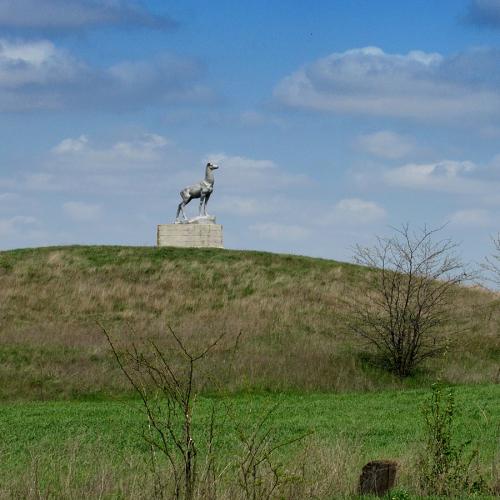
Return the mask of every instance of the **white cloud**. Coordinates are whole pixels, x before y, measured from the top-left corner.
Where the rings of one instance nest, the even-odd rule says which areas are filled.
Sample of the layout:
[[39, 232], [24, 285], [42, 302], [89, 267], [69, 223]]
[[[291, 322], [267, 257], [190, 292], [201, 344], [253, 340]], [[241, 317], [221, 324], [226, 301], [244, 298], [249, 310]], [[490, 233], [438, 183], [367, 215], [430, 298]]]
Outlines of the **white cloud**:
[[494, 225], [494, 220], [492, 216], [488, 210], [480, 209], [466, 209], [457, 211], [450, 215], [449, 219], [452, 224], [461, 226], [470, 227], [486, 227]]
[[256, 233], [259, 238], [267, 240], [282, 241], [294, 241], [303, 240], [309, 236], [310, 232], [308, 228], [300, 225], [272, 223], [260, 223], [249, 226], [250, 231]]
[[472, 162], [465, 161], [444, 160], [436, 163], [418, 164], [409, 164], [396, 168], [388, 170], [384, 173], [384, 181], [389, 185], [407, 188], [463, 193], [481, 192], [484, 187], [483, 182], [470, 176], [477, 168]]
[[[168, 139], [158, 134], [149, 133], [132, 136], [112, 142], [94, 144], [93, 138], [84, 134], [74, 137], [68, 137], [60, 141], [46, 154], [42, 155], [36, 169], [22, 172], [5, 179], [0, 178], [0, 190], [21, 192], [27, 191], [72, 193], [72, 197], [90, 194], [94, 195], [99, 194], [105, 196], [131, 194], [144, 196], [161, 193], [170, 196], [172, 192], [177, 195], [183, 184], [181, 166], [187, 163], [185, 154], [177, 150]], [[202, 170], [201, 164], [197, 171], [199, 176]]]
[[108, 154], [114, 159], [119, 158], [127, 159], [125, 160], [148, 162], [160, 160], [161, 153], [170, 143], [165, 137], [155, 134], [146, 134], [141, 138], [131, 141], [124, 141], [114, 144], [111, 150]]
[[387, 159], [398, 159], [408, 155], [415, 150], [415, 143], [412, 138], [390, 131], [384, 130], [373, 133], [359, 136], [357, 142], [361, 149], [375, 156]]
[[341, 199], [334, 207], [333, 211], [329, 214], [326, 214], [323, 218], [325, 224], [336, 224], [340, 223], [351, 224], [365, 224], [379, 221], [385, 218], [387, 214], [385, 209], [376, 203], [371, 201], [368, 201], [357, 198]]
[[30, 41], [20, 40], [12, 41], [0, 38], [0, 111], [17, 111], [21, 110], [83, 108], [123, 110], [135, 109], [152, 105], [158, 106], [181, 102], [207, 102], [213, 98], [212, 92], [199, 82], [205, 67], [198, 60], [163, 54], [149, 60], [122, 61], [107, 68], [93, 67], [76, 59], [47, 40]]
[[198, 60], [190, 58], [183, 58], [164, 54], [152, 60], [123, 61], [108, 68], [101, 76], [105, 83], [112, 86], [110, 93], [103, 89], [102, 96], [110, 100], [116, 100], [114, 93], [119, 93], [119, 97], [134, 102], [154, 104], [180, 101], [205, 102], [212, 99], [212, 92], [206, 87], [197, 83], [204, 69], [203, 65]]
[[0, 0], [0, 27], [4, 28], [27, 30], [71, 30], [102, 25], [113, 25], [136, 26], [165, 29], [174, 27], [175, 23], [166, 16], [155, 15], [136, 2], [125, 0]]
[[471, 0], [465, 20], [471, 23], [480, 26], [484, 26], [492, 28], [500, 28], [500, 0]]
[[6, 203], [14, 201], [18, 199], [19, 197], [20, 196], [15, 193], [12, 193], [9, 192], [5, 193], [0, 193], [0, 203]]
[[63, 155], [69, 153], [73, 153], [83, 151], [86, 147], [88, 143], [88, 139], [85, 135], [81, 135], [80, 137], [75, 139], [69, 138], [63, 140], [56, 146], [51, 151], [57, 155]]
[[260, 199], [241, 194], [243, 196], [232, 196], [222, 195], [217, 200], [217, 210], [223, 213], [240, 216], [249, 217], [276, 212], [278, 207], [283, 207], [284, 203], [283, 199]]
[[207, 155], [203, 162], [210, 161], [217, 163], [220, 167], [217, 176], [216, 183], [230, 196], [236, 196], [247, 197], [256, 192], [281, 192], [285, 189], [311, 184], [311, 180], [305, 174], [297, 174], [288, 172], [277, 165], [274, 161], [267, 159], [256, 159], [240, 156], [233, 156], [221, 153]]
[[96, 148], [92, 147], [87, 136], [83, 135], [77, 138], [66, 138], [52, 149], [53, 158], [69, 168], [77, 168], [94, 169], [111, 168], [115, 169], [132, 166], [141, 167], [161, 160], [164, 149], [170, 145], [170, 141], [161, 135], [155, 134], [144, 134], [140, 137], [127, 141], [119, 141], [107, 148]]
[[36, 173], [31, 173], [24, 175], [23, 180], [20, 186], [29, 190], [38, 191], [56, 191], [62, 189], [59, 180], [54, 175], [44, 172], [38, 172]]
[[29, 85], [49, 85], [58, 83], [75, 81], [81, 72], [85, 71], [85, 67], [70, 56], [66, 52], [56, 48], [53, 43], [45, 40], [30, 42], [17, 41], [13, 42], [0, 38], [0, 88], [9, 90]]
[[31, 226], [37, 222], [35, 218], [30, 216], [17, 216], [6, 219], [0, 219], [0, 237], [10, 237], [14, 235], [19, 232], [21, 232], [27, 227]]
[[447, 57], [438, 54], [413, 51], [406, 54], [389, 54], [376, 47], [366, 47], [332, 54], [303, 67], [281, 81], [274, 90], [275, 98], [282, 103], [292, 107], [339, 113], [352, 113], [433, 120], [467, 118], [478, 115], [496, 117], [500, 111], [500, 58], [497, 49], [478, 49]]
[[96, 220], [101, 214], [101, 205], [90, 204], [82, 202], [72, 201], [74, 202], [70, 202], [64, 203], [62, 207], [65, 213], [72, 219], [76, 221], [85, 222]]
[[225, 169], [238, 170], [264, 170], [277, 168], [277, 165], [271, 160], [258, 160], [246, 157], [238, 156], [230, 156], [223, 153], [218, 153], [214, 154], [207, 155], [207, 161], [223, 164]]

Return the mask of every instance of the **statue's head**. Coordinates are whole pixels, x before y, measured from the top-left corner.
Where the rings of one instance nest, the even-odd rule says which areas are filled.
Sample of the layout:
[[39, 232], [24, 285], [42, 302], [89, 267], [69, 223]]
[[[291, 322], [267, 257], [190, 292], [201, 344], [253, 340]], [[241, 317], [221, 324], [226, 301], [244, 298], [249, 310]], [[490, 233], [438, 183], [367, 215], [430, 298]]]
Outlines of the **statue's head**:
[[219, 165], [213, 164], [215, 163], [208, 162], [206, 166], [208, 169], [213, 170], [220, 168], [217, 166]]

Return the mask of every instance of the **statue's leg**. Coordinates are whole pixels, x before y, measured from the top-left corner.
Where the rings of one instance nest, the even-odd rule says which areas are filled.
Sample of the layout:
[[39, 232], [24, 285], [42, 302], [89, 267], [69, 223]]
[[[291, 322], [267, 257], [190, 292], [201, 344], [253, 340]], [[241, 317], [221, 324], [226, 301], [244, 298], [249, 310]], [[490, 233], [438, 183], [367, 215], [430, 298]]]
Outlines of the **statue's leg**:
[[188, 220], [184, 211], [184, 207], [191, 201], [191, 198], [187, 198], [189, 199], [183, 199], [183, 200], [179, 205], [179, 210], [182, 214], [184, 220]]
[[184, 206], [189, 202], [190, 198], [187, 189], [180, 192], [181, 200], [183, 200], [179, 203], [176, 216], [176, 220], [180, 219], [179, 218], [180, 213], [182, 213], [183, 218], [186, 219], [186, 216], [184, 210]]
[[202, 214], [202, 211], [205, 200], [205, 198], [204, 196], [200, 196], [199, 211], [199, 215], [201, 218]]
[[208, 216], [207, 212], [207, 208], [206, 208], [208, 200], [209, 200], [211, 193], [209, 193], [205, 196], [204, 205], [204, 215], [207, 216]]

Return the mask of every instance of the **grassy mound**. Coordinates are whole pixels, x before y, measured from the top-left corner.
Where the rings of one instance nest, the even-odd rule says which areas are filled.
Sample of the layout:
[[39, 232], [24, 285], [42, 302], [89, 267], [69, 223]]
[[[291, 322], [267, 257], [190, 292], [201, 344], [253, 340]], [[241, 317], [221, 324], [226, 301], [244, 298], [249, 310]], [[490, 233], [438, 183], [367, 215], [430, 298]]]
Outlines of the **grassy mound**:
[[[125, 344], [135, 335], [163, 339], [167, 323], [192, 345], [202, 346], [225, 331], [229, 342], [242, 331], [242, 341], [233, 361], [236, 373], [229, 371], [227, 359], [221, 353], [213, 369], [228, 391], [353, 391], [400, 387], [401, 383], [372, 365], [359, 342], [345, 327], [345, 317], [349, 314], [348, 299], [363, 293], [370, 279], [370, 270], [353, 265], [326, 260], [258, 252], [200, 249], [74, 246], [0, 252], [0, 399], [43, 399], [93, 397], [124, 393], [129, 389], [116, 367], [97, 321], [104, 324]], [[498, 295], [481, 290], [463, 288], [455, 303], [456, 316], [447, 333], [453, 341], [446, 358], [429, 361], [416, 376], [404, 382], [404, 386], [419, 386], [438, 376], [451, 383], [490, 383], [499, 381], [498, 360], [500, 356], [500, 300]]]

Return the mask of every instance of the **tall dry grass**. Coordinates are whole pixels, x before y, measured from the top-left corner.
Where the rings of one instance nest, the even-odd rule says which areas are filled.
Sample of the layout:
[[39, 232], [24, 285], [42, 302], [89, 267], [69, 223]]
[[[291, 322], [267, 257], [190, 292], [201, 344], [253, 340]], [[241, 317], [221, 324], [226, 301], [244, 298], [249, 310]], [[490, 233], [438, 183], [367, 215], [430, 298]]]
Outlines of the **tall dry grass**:
[[[82, 498], [131, 498], [139, 500], [162, 498], [159, 492], [163, 491], [167, 499], [172, 481], [165, 472], [167, 468], [158, 470], [163, 489], [157, 490], [157, 474], [153, 473], [147, 455], [134, 454], [112, 457], [96, 444], [89, 445], [82, 436], [77, 436], [56, 453], [37, 448], [31, 450], [30, 460], [5, 476], [0, 475], [0, 500], [23, 499], [28, 500]], [[362, 466], [373, 458], [366, 451], [361, 444], [342, 437], [329, 446], [315, 438], [310, 438], [294, 453], [284, 459], [279, 470], [279, 483], [271, 498], [284, 498], [292, 500], [301, 500], [305, 498], [327, 499], [336, 498], [358, 498], [357, 487]], [[238, 478], [238, 455], [222, 456], [224, 464], [214, 484], [206, 485], [202, 477], [197, 486], [195, 498], [202, 500], [242, 500], [247, 498]], [[399, 463], [395, 488], [401, 495], [394, 498], [421, 498], [425, 495], [421, 488], [419, 480], [421, 471], [419, 465], [421, 448], [411, 447], [402, 456], [394, 457]], [[487, 463], [477, 471], [485, 480], [483, 491], [476, 498], [495, 498], [498, 493], [498, 472], [492, 471]], [[275, 477], [270, 474], [262, 477], [262, 487], [271, 484]]]
[[[173, 479], [168, 476], [169, 468], [160, 466], [154, 473], [147, 456], [130, 454], [124, 457], [118, 457], [114, 460], [96, 444], [89, 446], [82, 437], [76, 437], [56, 453], [34, 448], [31, 453], [29, 462], [7, 477], [0, 477], [0, 499], [85, 498], [129, 498], [140, 499], [162, 498], [161, 493], [167, 498], [172, 490]], [[358, 472], [362, 463], [360, 447], [341, 439], [330, 448], [318, 441], [311, 440], [305, 446], [282, 463], [279, 469], [279, 483], [271, 498], [301, 499], [306, 498], [329, 498], [350, 495], [356, 492]], [[247, 498], [239, 480], [238, 453], [233, 456], [219, 457], [223, 462], [214, 484], [207, 485], [203, 476], [198, 479], [195, 499], [243, 499]], [[271, 486], [275, 479], [271, 473], [262, 476], [260, 485], [265, 489], [267, 485]], [[157, 488], [159, 477], [162, 488]]]
[[[124, 498], [145, 499], [158, 498], [157, 474], [161, 480], [163, 493], [167, 499], [173, 482], [166, 473], [169, 469], [159, 469], [154, 473], [146, 456], [130, 455], [113, 459], [96, 445], [89, 446], [80, 438], [75, 438], [56, 454], [37, 449], [32, 449], [30, 461], [8, 477], [0, 477], [0, 499], [83, 498]], [[317, 440], [310, 440], [297, 452], [283, 462], [279, 469], [279, 482], [271, 498], [301, 499], [306, 498], [335, 498], [355, 496], [360, 470], [364, 462], [360, 446], [342, 438], [332, 446], [327, 446]], [[238, 476], [238, 455], [223, 457], [224, 464], [214, 483], [207, 487], [202, 477], [197, 485], [195, 499], [243, 499], [247, 498]], [[272, 474], [262, 476], [260, 484], [264, 489], [276, 479]]]
[[[370, 279], [369, 271], [352, 265], [323, 260], [252, 252], [112, 247], [66, 247], [0, 253], [0, 398], [64, 398], [124, 392], [129, 388], [118, 371], [96, 321], [101, 321], [126, 343], [136, 334], [162, 340], [167, 322], [188, 342], [204, 345], [224, 331], [230, 340], [241, 331], [243, 336], [235, 364], [238, 373], [228, 373], [224, 357], [218, 360], [216, 378], [226, 380], [226, 390], [272, 390], [329, 391], [372, 390], [384, 387], [399, 387], [400, 382], [374, 368], [359, 352], [364, 348], [346, 329], [344, 320], [348, 310], [348, 301], [365, 292]], [[499, 381], [500, 334], [500, 297], [490, 292], [476, 289], [461, 289], [456, 299], [454, 321], [444, 333], [453, 341], [445, 359], [431, 360], [424, 368], [432, 379], [439, 374], [443, 380], [454, 384]], [[425, 372], [408, 383], [413, 384], [426, 377]]]

